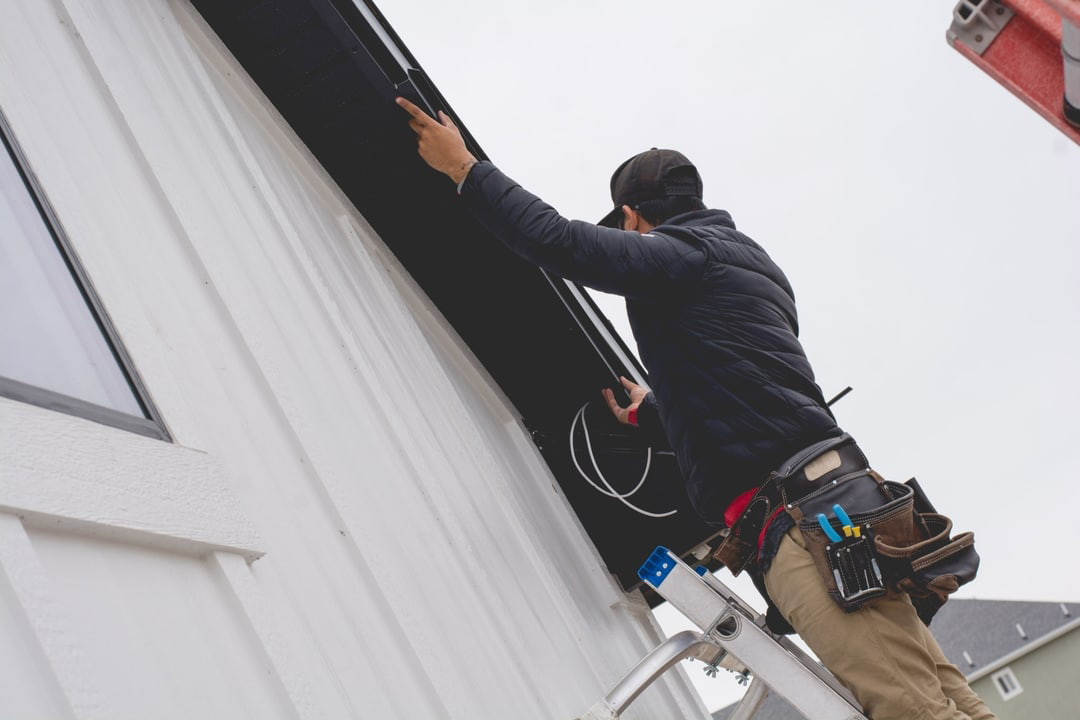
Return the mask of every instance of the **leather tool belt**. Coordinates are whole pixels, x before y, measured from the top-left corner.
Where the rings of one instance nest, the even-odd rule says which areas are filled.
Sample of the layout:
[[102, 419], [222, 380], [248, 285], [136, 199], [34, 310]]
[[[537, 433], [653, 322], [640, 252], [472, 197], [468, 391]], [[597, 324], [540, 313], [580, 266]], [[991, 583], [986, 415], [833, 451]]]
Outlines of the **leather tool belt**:
[[970, 531], [951, 538], [952, 521], [936, 512], [914, 478], [905, 483], [888, 482], [870, 468], [865, 456], [847, 434], [811, 445], [782, 464], [759, 489], [714, 555], [736, 575], [756, 562], [759, 534], [779, 507], [789, 514], [798, 525], [828, 593], [844, 611], [851, 611], [887, 594], [890, 590], [907, 592], [926, 624], [952, 593], [976, 576], [979, 560]]

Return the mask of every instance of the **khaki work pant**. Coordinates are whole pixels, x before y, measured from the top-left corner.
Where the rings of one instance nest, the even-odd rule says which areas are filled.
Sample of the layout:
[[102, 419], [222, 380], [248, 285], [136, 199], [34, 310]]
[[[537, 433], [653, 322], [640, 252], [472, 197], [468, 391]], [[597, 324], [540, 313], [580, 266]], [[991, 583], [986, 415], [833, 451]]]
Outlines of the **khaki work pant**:
[[945, 658], [936, 641], [920, 619], [906, 594], [893, 593], [866, 607], [845, 614], [829, 596], [797, 526], [784, 538], [765, 578], [766, 588], [776, 606], [823, 663], [854, 695], [872, 720], [997, 720], [995, 716], [969, 687], [962, 673]]

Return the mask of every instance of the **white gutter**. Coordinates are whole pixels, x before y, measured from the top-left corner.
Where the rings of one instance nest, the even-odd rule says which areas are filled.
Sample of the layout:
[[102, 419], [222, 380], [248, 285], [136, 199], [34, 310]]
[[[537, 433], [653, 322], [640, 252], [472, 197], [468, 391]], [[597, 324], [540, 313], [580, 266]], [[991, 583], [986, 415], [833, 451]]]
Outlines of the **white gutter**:
[[[622, 364], [625, 369], [625, 373], [633, 382], [651, 390], [644, 378], [637, 373], [638, 363], [623, 351], [623, 346], [612, 334], [605, 323], [597, 314], [588, 300], [583, 297], [583, 293], [576, 284], [568, 280], [557, 278], [545, 272], [544, 274], [553, 285], [557, 282], [562, 282], [576, 300], [598, 335], [605, 341], [608, 347]], [[606, 365], [606, 358], [603, 352], [596, 344], [591, 333], [586, 330], [585, 333]], [[608, 364], [608, 369], [616, 379], [619, 373]]]
[[412, 65], [401, 50], [398, 45], [386, 30], [381, 23], [362, 0], [354, 0], [353, 4], [363, 17], [370, 27], [376, 34], [385, 47], [399, 64], [403, 71], [409, 69]]

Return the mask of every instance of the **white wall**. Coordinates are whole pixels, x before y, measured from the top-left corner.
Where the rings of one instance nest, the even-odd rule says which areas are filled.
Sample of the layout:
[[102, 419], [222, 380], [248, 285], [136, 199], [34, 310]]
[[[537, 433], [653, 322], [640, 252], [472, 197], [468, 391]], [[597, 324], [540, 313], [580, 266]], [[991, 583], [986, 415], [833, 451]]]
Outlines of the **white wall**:
[[[507, 402], [192, 9], [179, 0], [7, 0], [0, 4], [0, 104], [176, 441], [172, 445], [0, 398], [0, 717], [153, 718], [227, 717], [566, 718], [583, 711], [657, 640], [650, 614], [611, 581]], [[705, 712], [680, 673], [643, 695], [628, 717], [700, 717]]]

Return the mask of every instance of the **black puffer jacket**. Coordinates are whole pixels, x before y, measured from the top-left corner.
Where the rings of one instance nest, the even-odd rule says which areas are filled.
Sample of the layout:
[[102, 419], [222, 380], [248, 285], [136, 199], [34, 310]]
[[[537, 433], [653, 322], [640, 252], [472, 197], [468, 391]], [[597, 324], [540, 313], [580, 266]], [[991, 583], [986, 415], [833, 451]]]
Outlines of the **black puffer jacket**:
[[724, 211], [706, 210], [679, 215], [645, 235], [564, 219], [554, 209], [513, 182], [488, 162], [473, 167], [460, 192], [475, 217], [515, 252], [556, 275], [596, 289], [625, 296], [630, 323], [654, 393], [640, 415], [642, 424], [648, 423], [647, 406], [654, 405], [687, 483], [688, 494], [697, 511], [708, 521], [720, 523], [724, 509], [740, 492], [760, 484], [783, 460], [809, 444], [841, 432], [826, 405], [797, 336], [798, 328], [793, 292], [784, 274], [759, 245], [735, 229], [731, 216]]

